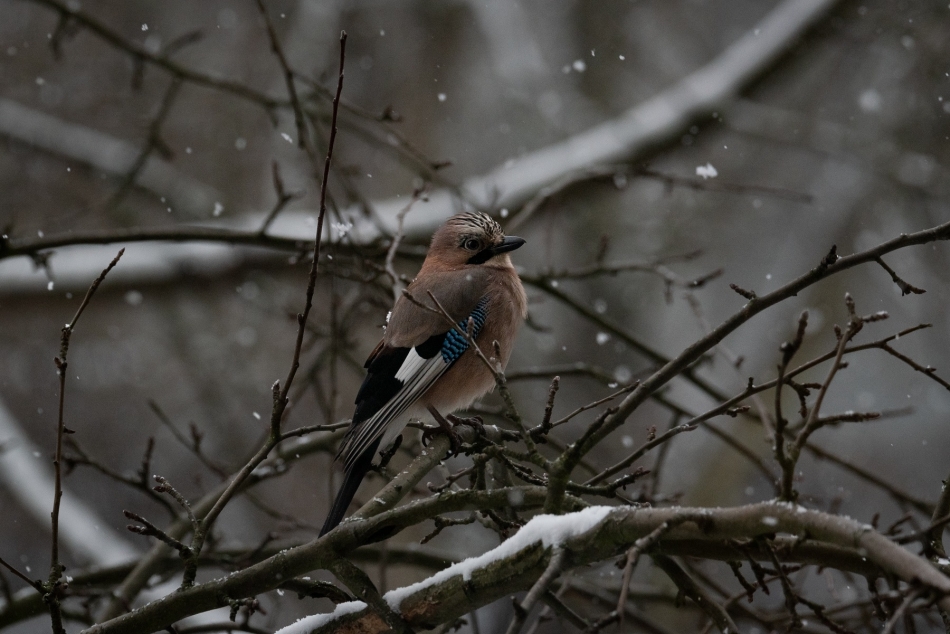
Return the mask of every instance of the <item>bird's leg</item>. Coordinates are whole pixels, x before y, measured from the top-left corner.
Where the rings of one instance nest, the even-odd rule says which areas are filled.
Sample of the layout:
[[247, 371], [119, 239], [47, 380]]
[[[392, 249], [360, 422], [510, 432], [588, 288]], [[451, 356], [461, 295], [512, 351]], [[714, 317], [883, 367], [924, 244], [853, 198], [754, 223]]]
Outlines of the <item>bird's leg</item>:
[[377, 468], [381, 470], [386, 467], [401, 445], [403, 438], [402, 434], [400, 434], [391, 445], [391, 446], [379, 453], [380, 457], [380, 462]]
[[[441, 428], [449, 437], [452, 447], [452, 451], [453, 455], [461, 455], [461, 442], [458, 436], [453, 429], [452, 425], [431, 405], [427, 405], [427, 409]], [[427, 440], [428, 432], [424, 432], [423, 437], [423, 441]]]

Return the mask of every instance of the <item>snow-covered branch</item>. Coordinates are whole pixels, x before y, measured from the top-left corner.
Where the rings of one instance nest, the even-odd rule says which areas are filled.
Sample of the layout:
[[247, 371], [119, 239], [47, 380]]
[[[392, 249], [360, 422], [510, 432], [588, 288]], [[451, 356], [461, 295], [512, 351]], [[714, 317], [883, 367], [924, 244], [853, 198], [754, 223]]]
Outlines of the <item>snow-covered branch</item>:
[[[458, 190], [437, 189], [405, 219], [405, 235], [412, 239], [430, 235], [433, 228], [462, 204], [485, 209], [516, 209], [546, 189], [598, 165], [635, 160], [647, 151], [680, 136], [689, 123], [723, 108], [836, 4], [836, 0], [785, 0], [762, 20], [712, 60], [671, 87], [618, 116], [581, 133], [503, 163], [489, 172], [466, 180]], [[208, 234], [194, 244], [154, 244], [155, 236], [125, 231], [94, 241], [129, 245], [134, 242], [146, 242], [128, 250], [123, 275], [115, 279], [126, 284], [155, 282], [179, 276], [183, 262], [192, 270], [220, 271], [238, 265], [242, 260], [236, 249], [208, 242], [248, 244], [267, 215], [263, 212], [219, 222], [209, 220], [203, 227], [247, 231], [245, 239]], [[97, 273], [94, 263], [102, 259], [97, 245], [65, 249], [66, 244], [84, 245], [82, 235], [38, 238], [7, 238], [0, 246], [0, 259], [7, 252], [29, 254], [57, 247], [53, 262], [57, 285], [67, 291]], [[27, 126], [23, 130], [55, 129], [56, 150], [65, 156], [96, 165], [112, 165], [108, 171], [119, 174], [134, 155], [131, 147], [97, 132], [70, 128], [69, 124], [34, 113], [28, 116], [46, 123]], [[355, 223], [349, 239], [364, 244], [396, 232], [398, 212], [405, 206], [405, 198], [393, 198], [370, 203], [380, 224], [352, 210], [342, 212]], [[48, 281], [45, 271], [35, 269], [26, 257], [0, 260], [0, 292], [38, 292], [46, 289]], [[312, 213], [299, 212], [295, 214], [283, 212], [268, 234], [292, 241], [313, 239]], [[164, 187], [189, 185], [189, 179], [159, 176], [149, 187], [164, 195]], [[22, 140], [54, 150], [47, 136], [33, 132]], [[212, 209], [214, 200], [203, 194], [193, 197], [198, 207]], [[9, 125], [4, 132], [18, 139], [18, 125]], [[87, 138], [88, 142], [64, 144], [59, 139]], [[263, 237], [257, 245], [271, 247]], [[19, 112], [14, 105], [7, 105], [9, 112]], [[163, 175], [170, 167], [155, 168]], [[21, 113], [13, 121], [27, 116]]]
[[[537, 515], [513, 537], [483, 555], [462, 561], [418, 583], [390, 591], [384, 597], [412, 628], [431, 629], [509, 594], [530, 588], [548, 566], [555, 547], [563, 549], [569, 568], [603, 561], [619, 555], [635, 542], [665, 523], [683, 522], [664, 536], [658, 549], [675, 553], [678, 540], [695, 540], [715, 544], [737, 539], [771, 539], [773, 535], [784, 533], [799, 537], [799, 546], [831, 545], [845, 550], [856, 563], [864, 556], [875, 564], [881, 574], [890, 574], [908, 582], [919, 582], [940, 594], [950, 593], [950, 580], [923, 558], [908, 551], [865, 524], [850, 519], [782, 503], [766, 503], [726, 509], [682, 508], [665, 509], [594, 507], [559, 516]], [[333, 613], [312, 616], [282, 630], [279, 634], [325, 634], [338, 631], [369, 631], [378, 617], [357, 602], [340, 604]], [[797, 561], [795, 548], [783, 553], [787, 561]], [[950, 608], [950, 597], [940, 598], [941, 607]], [[733, 550], [732, 559], [743, 558], [739, 550]]]
[[[72, 123], [28, 107], [10, 99], [0, 99], [0, 135], [15, 139], [42, 151], [80, 163], [112, 176], [123, 177], [134, 167], [140, 151], [131, 143], [83, 125]], [[138, 172], [137, 182], [139, 186], [167, 199], [185, 218], [202, 218], [210, 216], [222, 195], [212, 187], [183, 172], [170, 162], [155, 156], [150, 156]]]

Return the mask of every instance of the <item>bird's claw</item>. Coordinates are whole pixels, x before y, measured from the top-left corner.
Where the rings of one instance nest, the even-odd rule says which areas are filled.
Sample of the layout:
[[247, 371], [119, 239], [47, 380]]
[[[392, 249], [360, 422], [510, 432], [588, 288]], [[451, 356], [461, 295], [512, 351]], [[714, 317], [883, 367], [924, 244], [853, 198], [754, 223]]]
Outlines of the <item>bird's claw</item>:
[[473, 428], [478, 436], [485, 436], [485, 429], [483, 419], [478, 416], [467, 418], [463, 418], [452, 415], [447, 415], [447, 420], [454, 426], [464, 425]]
[[435, 433], [441, 430], [441, 428], [437, 426], [431, 426], [425, 425], [422, 430], [421, 441], [423, 447], [428, 447], [428, 445]]
[[451, 453], [446, 457], [450, 457], [462, 454], [462, 444], [458, 434], [451, 429], [440, 426], [426, 426], [423, 431], [421, 440], [424, 447], [428, 445], [436, 433], [445, 433], [449, 438], [451, 445]]

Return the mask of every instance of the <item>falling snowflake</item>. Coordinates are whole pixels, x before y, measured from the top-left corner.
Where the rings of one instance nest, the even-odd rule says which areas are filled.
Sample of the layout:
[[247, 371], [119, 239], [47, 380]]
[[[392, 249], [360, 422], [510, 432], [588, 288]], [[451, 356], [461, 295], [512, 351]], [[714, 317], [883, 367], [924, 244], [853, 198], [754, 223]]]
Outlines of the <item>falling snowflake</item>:
[[627, 383], [632, 379], [633, 375], [632, 371], [626, 366], [620, 365], [615, 368], [614, 373], [614, 378], [620, 383]]
[[862, 111], [867, 112], [880, 112], [882, 108], [882, 103], [883, 101], [880, 93], [876, 90], [872, 88], [864, 91], [859, 95], [858, 103]]
[[334, 222], [331, 226], [337, 231], [341, 239], [345, 237], [350, 231], [353, 227], [353, 224], [349, 222]]
[[712, 164], [707, 162], [706, 166], [696, 166], [696, 175], [702, 177], [704, 180], [710, 178], [714, 178], [718, 176], [718, 172]]

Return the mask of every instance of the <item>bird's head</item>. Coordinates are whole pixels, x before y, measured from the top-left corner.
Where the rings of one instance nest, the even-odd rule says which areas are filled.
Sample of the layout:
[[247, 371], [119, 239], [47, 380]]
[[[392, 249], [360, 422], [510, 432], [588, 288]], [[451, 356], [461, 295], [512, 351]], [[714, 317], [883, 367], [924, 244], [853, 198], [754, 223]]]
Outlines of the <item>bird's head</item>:
[[437, 230], [433, 236], [427, 260], [440, 265], [454, 268], [466, 265], [498, 264], [510, 266], [509, 253], [526, 243], [521, 237], [505, 236], [499, 224], [489, 216], [481, 212], [469, 212], [452, 216]]

